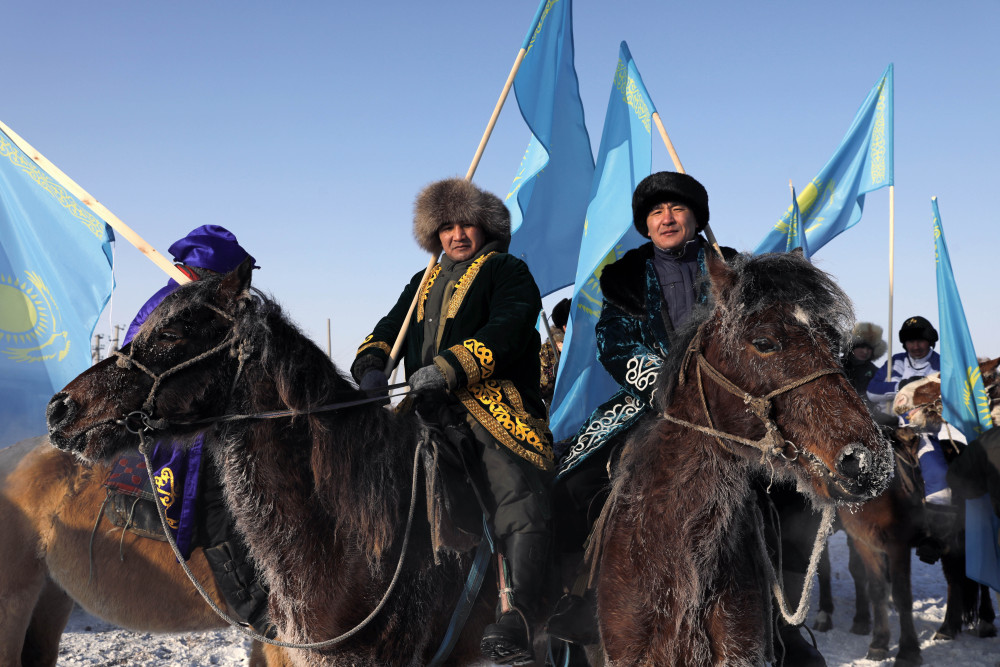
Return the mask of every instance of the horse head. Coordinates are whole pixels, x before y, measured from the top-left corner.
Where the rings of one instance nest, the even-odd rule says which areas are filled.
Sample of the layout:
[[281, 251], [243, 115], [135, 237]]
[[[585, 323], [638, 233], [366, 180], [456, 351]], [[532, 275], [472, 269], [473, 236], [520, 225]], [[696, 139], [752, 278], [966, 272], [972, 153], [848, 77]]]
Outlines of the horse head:
[[[678, 335], [676, 353], [668, 361], [668, 372], [661, 373], [666, 389], [659, 392], [662, 413], [684, 412], [727, 449], [746, 458], [766, 463], [774, 476], [795, 480], [801, 490], [822, 501], [860, 502], [885, 491], [893, 474], [892, 450], [881, 435], [865, 405], [842, 372], [838, 361], [841, 342], [845, 341], [854, 317], [849, 299], [828, 275], [813, 266], [798, 253], [740, 257], [730, 266], [714, 256], [708, 262], [712, 299]], [[698, 390], [678, 392], [679, 385], [696, 383]]]
[[51, 399], [46, 412], [51, 443], [88, 460], [107, 459], [138, 444], [134, 435], [144, 430], [169, 428], [170, 436], [181, 442], [208, 427], [199, 421], [207, 415], [221, 414], [226, 408], [240, 359], [248, 353], [238, 330], [239, 312], [254, 302], [249, 292], [251, 264], [248, 260], [231, 273], [184, 285], [173, 292], [154, 310], [128, 346], [79, 375]]
[[[937, 372], [907, 384], [898, 391], [893, 402], [893, 411], [898, 415], [902, 415], [913, 425], [922, 428], [940, 427], [942, 423], [941, 375]], [[1000, 369], [1000, 357], [980, 363], [979, 371], [988, 397], [991, 416], [995, 424], [1000, 423]]]

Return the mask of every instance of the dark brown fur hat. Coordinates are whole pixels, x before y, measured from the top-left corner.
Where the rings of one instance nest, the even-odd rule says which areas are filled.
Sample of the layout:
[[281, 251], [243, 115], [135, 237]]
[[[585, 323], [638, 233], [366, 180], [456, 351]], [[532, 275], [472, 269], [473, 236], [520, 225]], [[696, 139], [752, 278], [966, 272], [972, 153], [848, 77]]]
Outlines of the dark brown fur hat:
[[487, 241], [499, 241], [503, 251], [507, 251], [511, 236], [509, 211], [499, 197], [483, 190], [464, 179], [452, 178], [435, 182], [427, 186], [418, 194], [414, 208], [414, 235], [419, 245], [432, 254], [440, 253], [443, 249], [437, 232], [444, 224], [453, 223], [463, 224], [471, 222], [484, 231]]

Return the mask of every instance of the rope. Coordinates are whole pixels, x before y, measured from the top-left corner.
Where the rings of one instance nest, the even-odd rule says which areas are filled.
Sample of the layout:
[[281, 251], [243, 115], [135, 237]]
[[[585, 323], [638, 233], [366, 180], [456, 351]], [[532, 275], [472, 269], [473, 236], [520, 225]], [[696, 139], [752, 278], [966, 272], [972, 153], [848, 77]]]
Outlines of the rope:
[[[357, 634], [382, 610], [398, 582], [409, 543], [417, 496], [417, 480], [419, 473], [419, 457], [425, 441], [419, 440], [415, 449], [410, 504], [400, 556], [393, 577], [379, 602], [369, 615], [353, 628], [339, 636], [325, 641], [299, 644], [270, 639], [246, 627], [231, 617], [217, 605], [194, 574], [183, 557], [167, 524], [165, 510], [159, 500], [154, 500], [165, 535], [178, 561], [195, 588], [216, 614], [230, 625], [252, 640], [284, 648], [307, 649], [319, 649], [339, 643]], [[151, 473], [153, 469], [147, 449], [148, 442], [144, 431], [139, 433], [141, 443], [139, 448], [146, 462], [147, 470]]]

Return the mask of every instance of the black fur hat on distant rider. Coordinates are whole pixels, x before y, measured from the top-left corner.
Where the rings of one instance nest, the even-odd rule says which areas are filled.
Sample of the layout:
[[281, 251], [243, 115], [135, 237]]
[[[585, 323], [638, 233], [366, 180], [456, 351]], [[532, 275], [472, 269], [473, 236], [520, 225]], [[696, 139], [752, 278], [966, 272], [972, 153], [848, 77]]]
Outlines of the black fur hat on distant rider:
[[453, 178], [434, 182], [426, 187], [418, 194], [414, 209], [414, 235], [419, 245], [433, 255], [442, 252], [442, 245], [438, 233], [441, 227], [447, 224], [474, 224], [484, 232], [487, 241], [500, 241], [501, 251], [507, 251], [511, 236], [510, 213], [500, 198], [481, 189], [464, 179]]
[[634, 225], [641, 235], [648, 238], [647, 219], [650, 212], [655, 206], [668, 201], [676, 201], [689, 205], [697, 220], [696, 232], [702, 232], [709, 220], [708, 194], [703, 185], [692, 177], [684, 173], [674, 172], [658, 172], [646, 177], [637, 185], [632, 198], [633, 221]]
[[908, 341], [915, 340], [926, 340], [933, 346], [938, 341], [939, 337], [937, 332], [928, 320], [920, 316], [914, 316], [905, 321], [899, 331], [899, 341], [904, 344]]

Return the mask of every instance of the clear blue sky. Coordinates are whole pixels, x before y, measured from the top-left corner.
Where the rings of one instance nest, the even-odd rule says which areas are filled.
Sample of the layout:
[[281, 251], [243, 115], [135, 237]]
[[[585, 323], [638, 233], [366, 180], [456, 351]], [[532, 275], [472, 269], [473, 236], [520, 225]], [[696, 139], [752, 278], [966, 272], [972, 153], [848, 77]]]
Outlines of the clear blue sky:
[[[418, 190], [433, 179], [464, 175], [537, 5], [537, 0], [400, 2], [35, 2], [7, 6], [0, 50], [4, 88], [0, 118], [161, 251], [196, 225], [215, 223], [231, 228], [263, 267], [254, 278], [322, 348], [326, 347], [326, 321], [332, 320], [332, 357], [346, 368], [357, 346], [427, 258], [411, 238], [412, 203]], [[980, 356], [1000, 356], [1000, 316], [990, 289], [997, 256], [996, 157], [1000, 152], [1000, 2], [694, 2], [577, 0], [574, 7], [576, 64], [592, 144], [596, 153], [621, 39], [626, 41], [686, 169], [709, 188], [712, 226], [722, 244], [751, 250], [789, 206], [788, 179], [801, 190], [831, 156], [868, 91], [891, 61], [895, 64], [895, 330], [909, 315], [922, 314], [938, 324], [930, 198], [936, 195], [973, 338]], [[888, 306], [888, 189], [868, 195], [863, 222], [818, 252], [814, 262], [835, 276], [855, 301], [858, 318], [886, 325]], [[118, 289], [97, 331], [108, 334], [110, 323], [126, 325], [146, 298], [166, 281], [163, 273], [123, 241], [116, 248]], [[481, 187], [505, 195], [530, 137], [511, 96], [474, 179]], [[653, 170], [674, 168], [659, 141], [653, 151]]]

